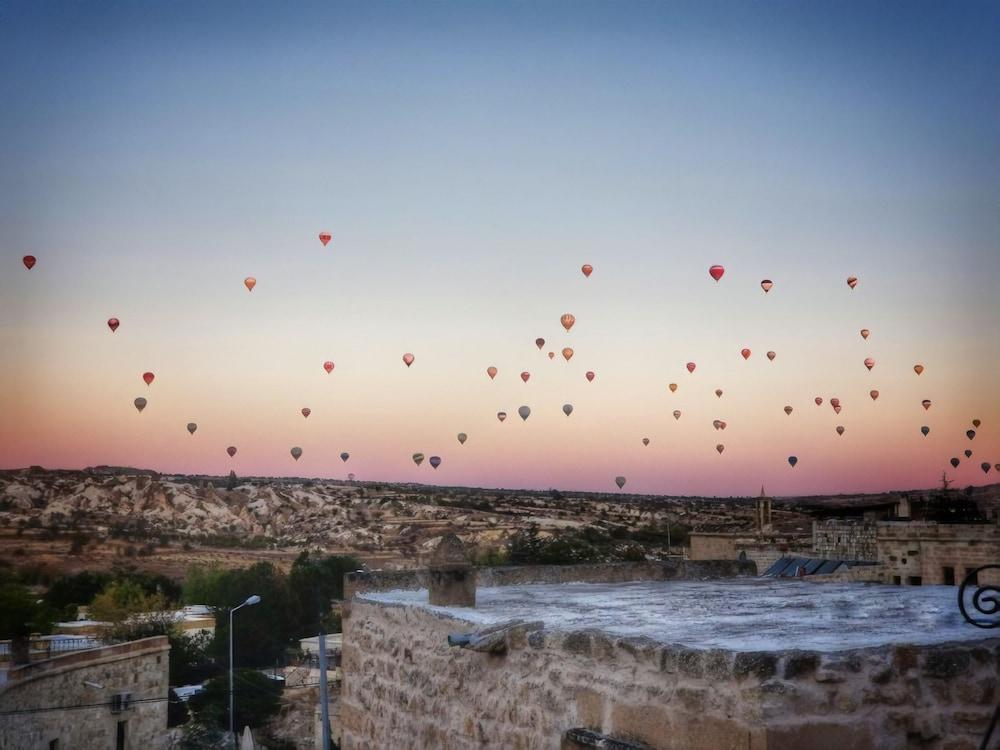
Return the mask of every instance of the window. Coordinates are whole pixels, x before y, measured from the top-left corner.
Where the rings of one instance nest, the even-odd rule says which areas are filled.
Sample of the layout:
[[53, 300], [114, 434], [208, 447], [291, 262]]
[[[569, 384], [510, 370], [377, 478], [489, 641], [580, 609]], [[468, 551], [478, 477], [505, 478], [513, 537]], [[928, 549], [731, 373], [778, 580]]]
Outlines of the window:
[[59, 739], [53, 739], [49, 741], [48, 746], [49, 750], [59, 750]]
[[922, 576], [909, 576], [908, 579], [908, 585], [917, 586], [922, 585]]
[[948, 566], [944, 566], [942, 569], [943, 581], [944, 585], [955, 585], [955, 571], [954, 567]]
[[[978, 574], [974, 576], [970, 581], [970, 585], [979, 586], [978, 578]], [[964, 572], [967, 578], [976, 568], [972, 568], [966, 567]]]
[[116, 750], [126, 750], [126, 735], [127, 721], [119, 721], [117, 724]]
[[893, 584], [896, 585], [901, 585], [901, 577], [899, 576], [893, 576]]

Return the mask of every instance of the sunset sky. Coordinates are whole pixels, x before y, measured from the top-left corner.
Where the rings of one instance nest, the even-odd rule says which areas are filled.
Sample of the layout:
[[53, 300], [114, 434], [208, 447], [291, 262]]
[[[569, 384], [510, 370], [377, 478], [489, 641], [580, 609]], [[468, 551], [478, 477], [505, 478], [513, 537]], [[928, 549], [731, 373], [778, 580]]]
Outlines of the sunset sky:
[[[31, 1], [0, 5], [0, 467], [128, 465], [165, 471], [310, 476], [465, 485], [612, 491], [616, 474], [627, 476], [626, 492], [721, 495], [830, 493], [934, 486], [944, 468], [961, 485], [1000, 481], [979, 463], [1000, 464], [1000, 9], [998, 3], [654, 2], [60, 3]], [[409, 459], [417, 451], [443, 458], [438, 471]], [[558, 323], [566, 311], [578, 320], [569, 334]], [[727, 268], [719, 284], [707, 272], [714, 262]], [[983, 420], [974, 441], [964, 437], [974, 417]], [[545, 354], [574, 347], [570, 363]]]

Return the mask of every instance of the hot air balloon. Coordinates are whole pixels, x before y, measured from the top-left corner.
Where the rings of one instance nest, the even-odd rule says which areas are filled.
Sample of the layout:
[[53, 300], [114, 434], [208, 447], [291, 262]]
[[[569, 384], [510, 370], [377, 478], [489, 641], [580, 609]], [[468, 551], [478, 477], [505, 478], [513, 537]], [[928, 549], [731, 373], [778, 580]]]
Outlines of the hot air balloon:
[[150, 372], [145, 372], [142, 376], [143, 381], [149, 386], [154, 381], [155, 377], [154, 373]]
[[118, 318], [113, 317], [108, 319], [107, 324], [111, 331], [114, 332], [119, 328], [120, 322]]
[[540, 350], [544, 347], [545, 343], [545, 339], [543, 338], [537, 338], [535, 341], [536, 346]]
[[984, 474], [988, 473], [991, 467], [991, 466], [988, 462], [984, 462], [981, 464], [981, 468]]
[[714, 429], [719, 430], [721, 426], [721, 420], [715, 419], [712, 424], [713, 424]]
[[589, 277], [593, 271], [593, 267], [589, 264], [585, 264], [580, 268], [585, 277]]
[[725, 430], [727, 426], [727, 422], [725, 421], [720, 421], [720, 428], [721, 430]]
[[786, 405], [784, 408], [784, 413], [785, 411], [786, 415], [790, 415], [793, 411], [793, 407], [789, 406], [791, 405]]
[[929, 426], [922, 426], [920, 429], [922, 433], [925, 437], [929, 434], [930, 430]]
[[675, 420], [679, 420], [682, 414], [680, 410], [676, 410], [672, 412], [675, 419]]
[[954, 469], [958, 467], [960, 463], [960, 459], [956, 458], [958, 457], [954, 457], [950, 459], [950, 462]]
[[36, 257], [32, 255], [27, 255], [22, 258], [22, 261], [26, 269], [30, 270], [33, 268], [37, 261]]
[[723, 452], [725, 448], [723, 444], [717, 444], [716, 447], [717, 452], [721, 455]]
[[819, 406], [823, 403], [823, 401], [822, 397], [817, 396], [814, 400], [816, 405]]
[[422, 462], [423, 462], [424, 458], [424, 454], [419, 452], [412, 455], [412, 459], [417, 466], [419, 467]]
[[547, 353], [547, 355], [550, 360], [554, 359], [555, 355], [555, 353], [551, 351]]
[[676, 392], [678, 385], [675, 383], [669, 383], [668, 387], [671, 392]]
[[491, 380], [495, 378], [497, 374], [498, 370], [495, 366], [489, 366], [486, 371]]
[[798, 461], [797, 457], [793, 455], [788, 457], [788, 463], [789, 463], [791, 467], [795, 467]]
[[745, 360], [748, 360], [751, 355], [751, 350], [748, 348], [744, 348], [741, 350], [741, 354]]
[[195, 423], [188, 423], [186, 427], [187, 427], [187, 431], [192, 435], [194, 434], [197, 429], [197, 424]]
[[502, 422], [506, 419], [507, 415], [505, 411], [501, 411], [497, 413], [497, 417], [500, 422]]
[[709, 273], [712, 278], [717, 282], [721, 279], [725, 272], [724, 266], [719, 265], [712, 265], [709, 269]]
[[415, 359], [414, 355], [411, 353], [405, 353], [402, 358], [403, 361], [406, 366], [409, 367], [411, 366]]
[[521, 372], [520, 376], [523, 382], [527, 383], [530, 377], [530, 373], [526, 371], [522, 372]]
[[768, 351], [766, 354], [767, 358], [771, 361], [775, 360], [776, 354], [774, 351]]
[[467, 439], [467, 434], [465, 433], [458, 433], [457, 438], [460, 444], [464, 445]]
[[836, 433], [837, 431], [838, 435], [842, 435], [846, 429], [842, 426], [838, 425], [836, 428]]
[[861, 329], [860, 332], [861, 337], [866, 340], [869, 337], [870, 333], [869, 329]]
[[833, 408], [836, 414], [838, 414], [841, 412], [842, 408], [840, 405], [837, 405], [833, 407]]
[[323, 369], [329, 374], [332, 372], [336, 365], [331, 361], [326, 361], [323, 365]]
[[867, 369], [871, 371], [875, 365], [875, 360], [870, 357], [864, 360], [864, 364]]
[[147, 400], [143, 397], [139, 397], [134, 400], [134, 405], [137, 410], [140, 414], [144, 408], [145, 408], [147, 404]]
[[715, 391], [715, 395], [720, 398], [721, 398], [723, 394], [723, 390], [721, 389], [716, 389]]
[[235, 456], [237, 452], [237, 448], [234, 446], [229, 446], [226, 450], [226, 451], [230, 457], [234, 457]]
[[644, 446], [648, 446], [650, 442], [650, 440], [648, 437], [644, 437], [642, 440], [642, 442]]
[[291, 448], [290, 453], [294, 460], [298, 460], [301, 456], [303, 452], [301, 448], [296, 446], [296, 447]]
[[978, 429], [979, 428], [981, 424], [981, 420], [977, 418], [978, 419], [973, 419], [972, 422], [973, 426]]
[[347, 461], [350, 457], [348, 452], [342, 452], [341, 454], [340, 452], [340, 457], [343, 462], [347, 462]]
[[432, 467], [435, 471], [441, 463], [441, 458], [437, 456], [432, 456], [429, 458], [429, 462]]
[[567, 362], [572, 358], [574, 354], [574, 349], [567, 347], [562, 349], [562, 354], [564, 358]]
[[619, 489], [622, 489], [626, 482], [626, 478], [623, 476], [618, 476], [615, 478], [615, 482]]
[[931, 400], [927, 399], [924, 399], [921, 403], [922, 405], [925, 410], [929, 410], [932, 404]]
[[970, 441], [976, 436], [976, 432], [973, 430], [967, 430], [965, 434]]
[[971, 458], [973, 452], [969, 449], [967, 449], [963, 452], [966, 458]]
[[587, 371], [585, 375], [585, 376], [589, 383], [593, 381], [595, 377], [595, 373], [592, 371]]
[[858, 282], [857, 277], [851, 276], [847, 278], [847, 283], [850, 288], [853, 289], [855, 288]]
[[761, 287], [765, 293], [769, 292], [773, 285], [773, 282], [769, 279], [763, 279], [760, 284]]
[[246, 287], [251, 293], [256, 284], [256, 279], [252, 277], [248, 277], [243, 281]]
[[523, 405], [518, 408], [518, 413], [522, 420], [526, 421], [529, 416], [531, 412], [530, 407], [526, 406], [527, 405]]
[[1000, 473], [1000, 463], [994, 465], [994, 467], [997, 472]]
[[922, 364], [916, 364], [913, 369], [918, 376], [923, 372], [925, 368]]
[[879, 391], [877, 390], [871, 390], [869, 395], [874, 402], [879, 396]]
[[693, 362], [688, 362], [686, 365], [686, 368], [690, 374], [694, 372], [696, 368], [696, 364]]
[[323, 244], [324, 248], [332, 238], [331, 234], [327, 232], [321, 232], [318, 236], [319, 240]]
[[308, 417], [311, 413], [311, 409], [307, 407], [305, 407], [301, 409], [301, 413], [304, 418], [308, 418]]
[[353, 473], [348, 473], [348, 480], [353, 482], [355, 479], [356, 475]]
[[567, 417], [571, 415], [574, 407], [570, 404], [567, 403], [562, 406], [562, 411]]
[[560, 321], [562, 325], [567, 332], [572, 328], [575, 323], [575, 316], [571, 314], [567, 313], [561, 316]]

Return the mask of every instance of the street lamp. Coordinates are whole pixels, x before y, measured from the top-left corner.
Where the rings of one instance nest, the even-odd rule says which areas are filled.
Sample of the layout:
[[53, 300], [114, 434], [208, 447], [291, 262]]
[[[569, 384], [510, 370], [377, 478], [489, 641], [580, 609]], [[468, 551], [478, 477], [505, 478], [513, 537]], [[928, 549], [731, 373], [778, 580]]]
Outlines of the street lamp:
[[259, 603], [261, 599], [259, 595], [251, 595], [242, 603], [236, 607], [230, 608], [229, 617], [229, 734], [232, 739], [235, 747], [234, 720], [234, 671], [233, 648], [233, 614], [242, 607], [255, 605]]

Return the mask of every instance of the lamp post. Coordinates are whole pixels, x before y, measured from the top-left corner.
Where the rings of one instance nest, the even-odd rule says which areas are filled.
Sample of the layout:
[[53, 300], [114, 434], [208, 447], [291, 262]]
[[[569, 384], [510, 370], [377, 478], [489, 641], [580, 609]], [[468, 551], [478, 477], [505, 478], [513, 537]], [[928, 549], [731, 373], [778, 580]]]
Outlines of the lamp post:
[[259, 603], [261, 599], [259, 595], [251, 595], [244, 602], [237, 606], [230, 609], [229, 616], [229, 734], [233, 741], [235, 748], [236, 741], [234, 730], [234, 673], [233, 640], [233, 614], [242, 607], [255, 605]]

